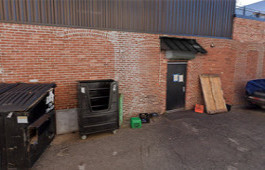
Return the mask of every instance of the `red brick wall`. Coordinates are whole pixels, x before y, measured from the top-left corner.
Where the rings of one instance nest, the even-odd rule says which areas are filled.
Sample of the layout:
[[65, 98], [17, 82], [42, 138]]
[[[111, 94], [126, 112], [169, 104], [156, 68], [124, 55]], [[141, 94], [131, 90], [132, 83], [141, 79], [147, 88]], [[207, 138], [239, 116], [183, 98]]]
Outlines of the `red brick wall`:
[[166, 80], [165, 64], [165, 60], [160, 52], [160, 41], [158, 35], [146, 34], [131, 33], [111, 32], [108, 33], [113, 37], [110, 37], [115, 45], [115, 52], [116, 50], [115, 59], [116, 62], [115, 67], [115, 80], [118, 80], [120, 85], [120, 90], [124, 95], [124, 113], [128, 116], [143, 112], [157, 112], [162, 113], [165, 109], [165, 94], [166, 90], [165, 86]]
[[263, 43], [265, 42], [265, 35], [264, 31], [265, 27], [265, 22], [253, 20], [240, 18], [235, 18], [234, 20], [233, 39], [237, 41], [244, 42]]
[[[28, 82], [33, 79], [37, 79], [41, 82], [55, 82], [58, 86], [56, 89], [56, 108], [59, 109], [76, 107], [76, 80], [93, 79], [114, 78], [114, 57], [113, 46], [103, 35], [97, 34], [97, 31], [93, 31], [93, 41], [89, 38], [83, 38], [82, 35], [83, 30], [79, 30], [75, 36], [75, 30], [67, 33], [68, 29], [53, 27], [34, 26], [10, 24], [1, 24], [0, 28], [1, 57], [1, 66], [3, 70], [1, 80], [4, 82]], [[84, 31], [88, 34], [90, 34], [90, 31]]]
[[265, 69], [265, 22], [239, 18], [235, 18], [234, 23], [234, 31], [233, 35], [234, 43], [234, 50], [236, 53], [235, 58], [236, 62], [235, 66], [234, 83], [235, 92], [234, 93], [233, 104], [242, 104], [246, 102], [244, 97], [245, 93], [245, 86], [248, 81], [254, 79], [265, 78], [265, 73], [264, 75]]
[[247, 65], [246, 65], [248, 69], [247, 69], [245, 74], [247, 74], [245, 75], [251, 79], [255, 79], [256, 77], [257, 71], [258, 57], [258, 53], [259, 55], [258, 51], [254, 51], [255, 50], [251, 51], [248, 51], [247, 54]]
[[[159, 35], [139, 33], [111, 31], [105, 31], [44, 26], [40, 26], [13, 24], [1, 23], [0, 26], [1, 63], [0, 68], [0, 77], [2, 82], [28, 82], [33, 79], [37, 79], [41, 82], [55, 82], [58, 86], [56, 89], [56, 109], [63, 109], [76, 107], [76, 80], [101, 79], [114, 79], [119, 81], [120, 92], [124, 94], [124, 113], [128, 117], [140, 112], [157, 112], [161, 113], [165, 111], [166, 99], [166, 84], [167, 62], [164, 52], [160, 52], [160, 46]], [[237, 18], [235, 20], [233, 40], [209, 38], [187, 37], [188, 38], [196, 38], [201, 45], [209, 52], [205, 55], [198, 54], [195, 59], [189, 61], [188, 66], [186, 100], [186, 109], [192, 109], [196, 103], [203, 103], [199, 79], [199, 75], [203, 73], [220, 74], [226, 102], [232, 104], [239, 104], [243, 102], [244, 87], [247, 80], [264, 76], [265, 70], [263, 66], [264, 56], [264, 27], [259, 26], [260, 22]], [[253, 29], [252, 24], [248, 24], [249, 29], [247, 34], [253, 35], [248, 39], [246, 33], [239, 30], [245, 28], [244, 23], [253, 22]], [[213, 43], [215, 47], [209, 47]]]
[[[198, 42], [209, 52], [205, 55], [199, 55], [194, 59], [188, 62], [188, 78], [186, 98], [186, 109], [192, 109], [197, 102], [203, 104], [202, 94], [199, 79], [199, 74], [219, 74], [221, 78], [223, 90], [224, 92], [224, 96], [227, 102], [228, 103], [232, 104], [233, 96], [233, 83], [234, 67], [235, 61], [232, 51], [231, 53], [232, 44], [232, 40], [218, 39], [201, 38], [197, 38]], [[215, 47], [209, 47], [213, 43]]]
[[160, 41], [158, 35], [110, 31], [104, 31], [43, 26], [24, 25], [16, 24], [0, 23], [0, 30], [1, 58], [1, 82], [28, 82], [33, 79], [37, 79], [40, 82], [55, 82], [58, 86], [56, 89], [56, 109], [64, 109], [76, 107], [77, 101], [76, 90], [77, 80], [112, 79], [119, 81], [120, 88], [120, 92], [124, 94], [124, 112], [128, 116], [141, 112], [157, 112], [161, 113], [165, 111], [166, 80], [166, 62], [162, 54], [160, 54]]

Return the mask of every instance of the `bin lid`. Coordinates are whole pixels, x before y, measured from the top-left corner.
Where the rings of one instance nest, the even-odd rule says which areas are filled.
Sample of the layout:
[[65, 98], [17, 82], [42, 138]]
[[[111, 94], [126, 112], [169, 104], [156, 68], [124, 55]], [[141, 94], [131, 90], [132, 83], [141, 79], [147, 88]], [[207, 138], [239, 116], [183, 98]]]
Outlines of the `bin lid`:
[[0, 94], [1, 94], [14, 87], [18, 85], [17, 83], [10, 84], [6, 83], [0, 83]]
[[56, 87], [56, 84], [52, 83], [48, 84], [36, 84], [20, 83], [12, 84], [0, 83], [0, 112], [5, 112], [22, 111], [26, 111], [39, 102], [42, 97], [47, 94], [48, 91]]
[[113, 82], [116, 80], [110, 79], [101, 79], [99, 80], [81, 80], [76, 82], [81, 83], [92, 83], [105, 82]]

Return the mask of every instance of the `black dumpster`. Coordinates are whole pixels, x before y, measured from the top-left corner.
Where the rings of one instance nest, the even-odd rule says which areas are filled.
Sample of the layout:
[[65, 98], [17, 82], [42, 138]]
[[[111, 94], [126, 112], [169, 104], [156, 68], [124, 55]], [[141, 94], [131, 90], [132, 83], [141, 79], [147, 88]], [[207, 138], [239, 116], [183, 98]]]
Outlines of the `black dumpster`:
[[28, 84], [24, 83], [10, 84], [0, 83], [0, 146], [1, 152], [0, 156], [1, 166], [0, 170], [11, 169], [26, 169], [30, 168], [43, 152], [53, 139], [55, 135], [54, 91], [56, 84]]
[[78, 81], [78, 100], [79, 106], [78, 110], [79, 130], [82, 139], [85, 139], [87, 134], [89, 134], [106, 131], [111, 131], [115, 132], [115, 130], [119, 128], [119, 111], [118, 107], [119, 102], [118, 97], [119, 97], [118, 88], [118, 82], [111, 80], [92, 80], [88, 81]]

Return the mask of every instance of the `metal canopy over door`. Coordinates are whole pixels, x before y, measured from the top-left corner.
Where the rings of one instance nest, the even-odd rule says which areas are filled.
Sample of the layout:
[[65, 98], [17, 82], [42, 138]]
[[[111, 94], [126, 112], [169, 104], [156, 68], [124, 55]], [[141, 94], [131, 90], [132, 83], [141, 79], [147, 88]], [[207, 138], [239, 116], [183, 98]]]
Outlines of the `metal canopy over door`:
[[166, 106], [167, 110], [171, 110], [175, 109], [184, 108], [185, 104], [185, 98], [186, 78], [186, 71], [187, 63], [183, 62], [170, 62], [168, 63], [167, 76], [167, 101]]

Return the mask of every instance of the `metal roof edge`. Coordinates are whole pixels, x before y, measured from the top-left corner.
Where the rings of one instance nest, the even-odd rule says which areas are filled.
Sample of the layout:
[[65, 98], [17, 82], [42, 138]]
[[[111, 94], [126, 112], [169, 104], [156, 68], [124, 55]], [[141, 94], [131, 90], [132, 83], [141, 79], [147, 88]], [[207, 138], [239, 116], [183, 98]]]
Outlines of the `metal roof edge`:
[[184, 34], [160, 32], [146, 31], [141, 31], [129, 30], [121, 29], [115, 28], [117, 29], [109, 28], [105, 28], [93, 27], [75, 26], [56, 25], [50, 24], [32, 23], [19, 22], [7, 21], [0, 20], [0, 23], [12, 24], [16, 24], [21, 25], [19, 24], [30, 25], [42, 26], [53, 27], [69, 28], [72, 29], [87, 29], [103, 31], [112, 31], [123, 32], [138, 33], [147, 34], [164, 35], [179, 36], [196, 37], [208, 38], [219, 39], [232, 39], [232, 36], [225, 36], [221, 37], [217, 36], [201, 35], [189, 34]]
[[264, 22], [265, 22], [265, 19], [258, 18], [254, 17], [241, 15], [239, 14], [235, 14], [235, 17], [240, 18], [246, 19], [259, 21]]

